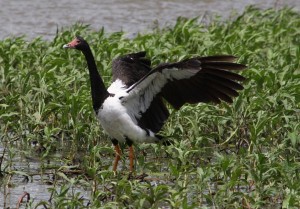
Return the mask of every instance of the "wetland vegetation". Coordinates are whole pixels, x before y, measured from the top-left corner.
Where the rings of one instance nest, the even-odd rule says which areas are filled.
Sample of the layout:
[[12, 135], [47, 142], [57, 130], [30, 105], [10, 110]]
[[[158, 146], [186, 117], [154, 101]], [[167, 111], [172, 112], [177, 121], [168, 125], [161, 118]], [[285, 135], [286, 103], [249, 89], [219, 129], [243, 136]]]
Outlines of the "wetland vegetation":
[[[0, 179], [1, 193], [4, 197], [0, 207], [8, 207], [6, 188], [13, 188], [17, 183], [11, 180], [17, 176], [33, 181], [35, 175], [52, 175], [48, 179], [40, 178], [40, 183], [49, 185], [49, 197], [43, 200], [35, 199], [33, 193], [26, 204], [26, 197], [19, 206], [30, 208], [212, 208], [296, 208], [300, 207], [300, 53], [300, 14], [289, 9], [275, 10], [260, 10], [250, 7], [236, 19], [223, 22], [217, 19], [208, 24], [201, 23], [201, 19], [187, 19], [179, 18], [175, 26], [169, 28], [157, 29], [151, 33], [141, 34], [130, 40], [121, 32], [106, 34], [104, 30], [92, 31], [88, 26], [77, 24], [69, 28], [63, 28], [51, 42], [39, 38], [29, 41], [24, 37], [14, 37], [0, 40], [0, 118], [1, 138]], [[155, 66], [162, 61], [170, 62], [198, 55], [232, 54], [240, 58], [237, 62], [248, 65], [248, 69], [241, 73], [248, 79], [244, 83], [244, 88], [232, 104], [215, 105], [211, 104], [186, 105], [179, 111], [171, 111], [171, 117], [161, 133], [174, 141], [173, 145], [145, 144], [135, 146], [136, 154], [136, 172], [133, 179], [128, 179], [127, 156], [123, 157], [119, 173], [115, 176], [111, 170], [114, 153], [111, 143], [102, 132], [92, 110], [88, 74], [84, 57], [77, 52], [63, 50], [62, 46], [79, 34], [89, 42], [93, 51], [98, 68], [105, 82], [109, 84], [111, 76], [111, 60], [120, 55], [137, 51], [145, 50]], [[29, 158], [39, 159], [41, 163], [39, 168], [33, 172], [15, 166], [13, 158], [20, 154]], [[83, 194], [76, 188], [85, 188], [89, 195]], [[59, 163], [52, 164], [47, 162], [54, 160]], [[124, 146], [123, 150], [125, 155], [128, 147]], [[61, 153], [58, 158], [55, 153]]]

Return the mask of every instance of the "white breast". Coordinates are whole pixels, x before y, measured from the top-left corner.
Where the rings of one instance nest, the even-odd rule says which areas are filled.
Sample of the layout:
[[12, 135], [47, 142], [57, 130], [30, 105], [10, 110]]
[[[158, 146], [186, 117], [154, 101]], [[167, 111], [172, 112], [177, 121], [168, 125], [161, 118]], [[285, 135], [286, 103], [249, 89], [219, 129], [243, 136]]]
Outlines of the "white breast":
[[126, 97], [128, 94], [126, 91], [125, 85], [119, 80], [117, 80], [107, 89], [113, 96], [108, 97], [104, 102], [102, 106], [99, 110], [97, 116], [105, 132], [111, 137], [121, 142], [125, 142], [126, 137], [134, 142], [152, 142], [157, 140], [152, 132], [150, 130], [150, 137], [146, 131], [140, 128], [137, 124], [137, 120], [122, 103], [122, 98]]

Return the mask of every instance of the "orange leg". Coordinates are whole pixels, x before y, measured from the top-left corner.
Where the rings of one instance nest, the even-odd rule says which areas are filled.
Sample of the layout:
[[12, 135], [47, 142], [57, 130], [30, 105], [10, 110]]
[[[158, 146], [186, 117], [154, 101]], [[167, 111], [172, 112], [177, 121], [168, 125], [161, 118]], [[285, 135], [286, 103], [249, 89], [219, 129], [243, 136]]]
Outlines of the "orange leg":
[[130, 146], [129, 147], [129, 155], [130, 167], [130, 171], [132, 174], [134, 167], [134, 150], [132, 145]]
[[116, 155], [115, 153], [115, 158], [113, 166], [113, 171], [116, 172], [119, 160], [120, 160], [121, 152], [119, 145], [117, 145], [119, 144], [115, 145], [115, 149]]

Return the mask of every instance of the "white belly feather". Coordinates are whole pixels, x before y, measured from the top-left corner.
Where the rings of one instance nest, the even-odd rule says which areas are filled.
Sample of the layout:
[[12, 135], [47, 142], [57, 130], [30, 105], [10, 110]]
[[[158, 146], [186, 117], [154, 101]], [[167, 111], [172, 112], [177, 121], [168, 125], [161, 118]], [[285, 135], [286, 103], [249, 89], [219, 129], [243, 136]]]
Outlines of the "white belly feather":
[[137, 125], [137, 121], [122, 103], [120, 99], [122, 97], [126, 97], [127, 95], [126, 90], [123, 83], [119, 80], [116, 80], [108, 89], [109, 93], [113, 94], [115, 96], [108, 97], [104, 102], [102, 106], [99, 110], [97, 116], [105, 132], [111, 137], [121, 142], [125, 142], [127, 138], [132, 141], [137, 143], [142, 142], [151, 142], [158, 141], [154, 133], [149, 130], [148, 133]]

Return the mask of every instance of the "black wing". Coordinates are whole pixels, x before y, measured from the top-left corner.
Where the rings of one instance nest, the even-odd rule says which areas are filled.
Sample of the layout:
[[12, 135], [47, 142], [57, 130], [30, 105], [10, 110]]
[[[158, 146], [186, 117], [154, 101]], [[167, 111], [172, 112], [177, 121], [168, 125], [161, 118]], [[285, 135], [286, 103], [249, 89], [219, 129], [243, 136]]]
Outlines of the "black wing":
[[[234, 71], [246, 69], [246, 66], [241, 64], [233, 63], [236, 58], [232, 56], [212, 56], [208, 57], [196, 58], [200, 63], [201, 70], [194, 76], [188, 79], [176, 79], [171, 82], [167, 82], [161, 91], [162, 96], [176, 109], [178, 109], [186, 103], [192, 104], [202, 102], [206, 103], [211, 102], [219, 104], [222, 100], [229, 103], [233, 103], [232, 98], [238, 96], [237, 90], [242, 90], [243, 86], [236, 81], [243, 81], [246, 79], [244, 77], [238, 74], [229, 71]], [[187, 60], [175, 65], [179, 67], [183, 67], [192, 60]]]
[[155, 96], [149, 108], [143, 113], [142, 114], [140, 118], [137, 118], [138, 122], [138, 125], [144, 129], [148, 129], [155, 133], [159, 132], [167, 119], [168, 119], [169, 115], [169, 112], [164, 103], [161, 96], [160, 95], [156, 95], [158, 96]]
[[184, 60], [180, 62], [160, 65], [151, 71], [127, 90], [129, 94], [128, 96], [123, 98], [124, 103], [132, 114], [139, 120], [142, 120], [147, 111], [152, 108], [153, 102], [157, 96], [161, 96], [175, 108], [178, 109], [186, 103], [213, 102], [220, 103], [222, 99], [227, 102], [232, 102], [232, 98], [238, 95], [237, 90], [243, 89], [242, 85], [239, 84], [238, 81], [243, 81], [245, 77], [229, 71], [234, 71], [246, 69], [246, 66], [241, 64], [233, 63], [236, 58], [232, 56], [213, 56], [209, 57], [200, 57]]
[[114, 60], [113, 59], [112, 68], [112, 80], [114, 81], [118, 79], [120, 80], [128, 87], [135, 83], [136, 82], [148, 73], [151, 69], [151, 61], [145, 57], [146, 53], [147, 52], [141, 51], [143, 52], [134, 53], [119, 57]]

